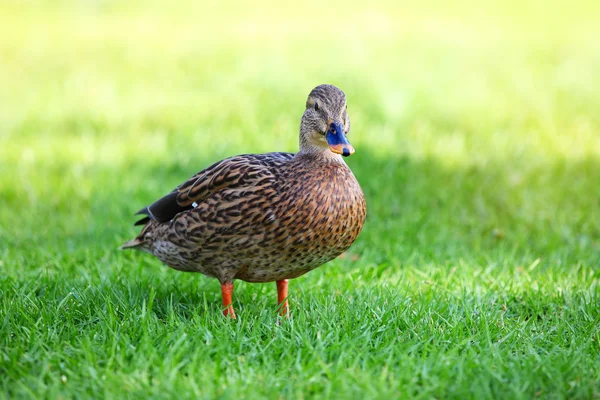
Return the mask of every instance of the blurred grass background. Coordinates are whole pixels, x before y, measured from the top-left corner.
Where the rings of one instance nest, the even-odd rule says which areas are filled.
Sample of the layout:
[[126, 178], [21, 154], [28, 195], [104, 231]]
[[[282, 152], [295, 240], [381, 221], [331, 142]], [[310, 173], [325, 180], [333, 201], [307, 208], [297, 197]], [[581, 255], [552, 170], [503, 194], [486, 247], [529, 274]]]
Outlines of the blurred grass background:
[[[161, 268], [159, 263], [144, 256], [116, 252], [117, 245], [136, 234], [131, 214], [213, 161], [241, 152], [296, 151], [299, 122], [308, 92], [319, 83], [332, 83], [346, 91], [352, 127], [350, 139], [358, 152], [348, 161], [367, 195], [369, 216], [363, 233], [347, 256], [291, 284], [292, 302], [317, 302], [307, 309], [306, 321], [330, 311], [326, 295], [335, 291], [366, 300], [393, 293], [417, 303], [443, 293], [453, 297], [439, 301], [459, 304], [466, 299], [494, 308], [508, 292], [522, 308], [539, 300], [539, 309], [569, 308], [569, 299], [577, 297], [589, 315], [572, 306], [573, 318], [597, 324], [600, 233], [600, 2], [590, 1], [561, 2], [463, 1], [449, 3], [436, 1], [351, 3], [306, 1], [295, 5], [272, 2], [232, 3], [140, 1], [5, 1], [0, 4], [0, 292], [3, 304], [6, 388], [27, 376], [34, 391], [47, 385], [60, 394], [64, 387], [45, 359], [67, 358], [74, 371], [84, 361], [61, 354], [48, 355], [54, 335], [40, 341], [40, 352], [27, 363], [21, 358], [32, 353], [30, 336], [54, 315], [47, 311], [73, 293], [92, 287], [112, 302], [129, 292], [132, 316], [137, 313], [150, 285], [165, 297], [175, 291], [201, 303], [203, 298], [218, 325], [218, 294], [215, 282]], [[535, 384], [533, 379], [518, 394], [598, 395], [598, 330], [572, 329], [573, 343], [581, 339], [580, 370], [569, 371], [569, 383], [561, 373], [544, 372], [548, 382]], [[237, 295], [248, 320], [271, 304], [273, 287], [239, 284]], [[455, 375], [449, 367], [434, 381], [422, 378], [431, 396], [451, 393], [451, 382], [472, 383], [472, 375]], [[124, 383], [128, 363], [113, 368], [115, 388]], [[335, 384], [317, 383], [313, 393], [328, 394]], [[482, 374], [481, 388], [489, 388], [494, 376]], [[298, 395], [301, 385], [294, 381], [285, 393]], [[507, 395], [507, 391], [482, 390], [479, 395]], [[23, 317], [40, 314], [34, 329]], [[507, 374], [528, 374], [503, 363]], [[562, 315], [550, 313], [546, 317], [560, 326]], [[65, 335], [80, 335], [83, 329], [76, 324]], [[388, 387], [411, 388], [413, 383], [400, 381]], [[148, 388], [130, 375], [130, 387]], [[181, 323], [192, 331], [200, 329], [183, 317]], [[75, 372], [76, 379], [86, 380], [86, 372]], [[368, 363], [354, 373], [366, 375]], [[515, 348], [523, 350], [515, 334]]]

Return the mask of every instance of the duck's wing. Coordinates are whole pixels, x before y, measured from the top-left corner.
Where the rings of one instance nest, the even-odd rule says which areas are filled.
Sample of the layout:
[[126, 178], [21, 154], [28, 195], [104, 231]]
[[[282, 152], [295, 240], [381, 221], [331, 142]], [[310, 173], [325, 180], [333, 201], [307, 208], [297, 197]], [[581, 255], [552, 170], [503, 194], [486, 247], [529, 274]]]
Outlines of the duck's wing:
[[212, 194], [227, 188], [259, 187], [263, 181], [273, 179], [274, 173], [280, 165], [290, 160], [295, 155], [291, 153], [268, 153], [266, 154], [249, 154], [232, 157], [216, 163], [198, 173], [176, 188], [170, 193], [137, 212], [136, 215], [147, 215], [134, 225], [143, 225], [152, 220], [159, 222], [168, 222], [180, 213], [195, 208]]

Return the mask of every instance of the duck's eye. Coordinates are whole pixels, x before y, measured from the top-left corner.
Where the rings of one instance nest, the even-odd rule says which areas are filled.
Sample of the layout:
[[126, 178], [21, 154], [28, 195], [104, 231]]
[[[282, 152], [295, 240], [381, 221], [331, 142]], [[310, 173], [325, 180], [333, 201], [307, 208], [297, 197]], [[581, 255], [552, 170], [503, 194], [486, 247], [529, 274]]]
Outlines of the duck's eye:
[[314, 109], [318, 111], [319, 109], [318, 103], [316, 101], [314, 104]]

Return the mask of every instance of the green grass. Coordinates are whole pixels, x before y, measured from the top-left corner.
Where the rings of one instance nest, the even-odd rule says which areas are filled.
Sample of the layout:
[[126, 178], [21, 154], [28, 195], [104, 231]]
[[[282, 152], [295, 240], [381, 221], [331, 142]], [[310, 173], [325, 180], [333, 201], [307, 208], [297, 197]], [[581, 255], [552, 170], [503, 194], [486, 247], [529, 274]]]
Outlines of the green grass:
[[[463, 2], [449, 4], [432, 2], [351, 6], [345, 3], [302, 2], [295, 10], [274, 3], [242, 7], [185, 3], [177, 9], [162, 2], [5, 2], [0, 5], [0, 398], [173, 398], [599, 398], [600, 392], [600, 59], [599, 2], [578, 1], [566, 8], [558, 2]], [[346, 90], [353, 127], [350, 138], [357, 151], [348, 161], [368, 197], [368, 218], [364, 231], [346, 256], [290, 283], [291, 320], [277, 324], [275, 284], [236, 283], [235, 304], [239, 319], [234, 322], [221, 317], [218, 282], [168, 269], [147, 255], [115, 250], [135, 234], [133, 213], [213, 161], [243, 152], [296, 151], [299, 120], [307, 93], [325, 81]]]

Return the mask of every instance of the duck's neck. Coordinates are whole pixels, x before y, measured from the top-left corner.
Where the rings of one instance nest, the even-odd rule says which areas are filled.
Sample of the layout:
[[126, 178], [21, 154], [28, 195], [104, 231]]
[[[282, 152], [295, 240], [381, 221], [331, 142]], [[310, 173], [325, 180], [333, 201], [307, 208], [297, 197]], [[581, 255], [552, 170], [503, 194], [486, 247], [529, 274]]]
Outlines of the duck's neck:
[[299, 151], [296, 155], [296, 157], [306, 159], [310, 159], [317, 162], [328, 163], [334, 163], [345, 164], [342, 156], [338, 154], [332, 152], [329, 148], [325, 148], [314, 146], [309, 145], [301, 146]]

